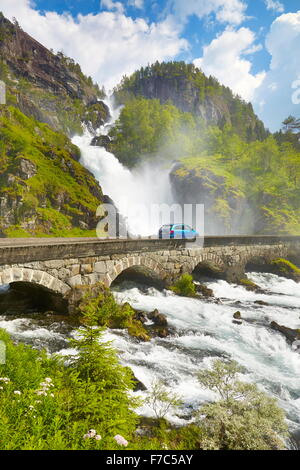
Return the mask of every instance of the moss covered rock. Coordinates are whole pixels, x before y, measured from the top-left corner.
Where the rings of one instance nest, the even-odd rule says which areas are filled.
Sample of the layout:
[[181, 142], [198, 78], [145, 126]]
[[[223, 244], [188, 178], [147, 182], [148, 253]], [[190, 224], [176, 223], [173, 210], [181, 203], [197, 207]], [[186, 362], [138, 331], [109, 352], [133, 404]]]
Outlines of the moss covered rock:
[[298, 281], [300, 280], [300, 269], [295, 265], [289, 261], [285, 259], [281, 258], [277, 258], [271, 262], [271, 265], [273, 269], [274, 270], [272, 271], [281, 276]]

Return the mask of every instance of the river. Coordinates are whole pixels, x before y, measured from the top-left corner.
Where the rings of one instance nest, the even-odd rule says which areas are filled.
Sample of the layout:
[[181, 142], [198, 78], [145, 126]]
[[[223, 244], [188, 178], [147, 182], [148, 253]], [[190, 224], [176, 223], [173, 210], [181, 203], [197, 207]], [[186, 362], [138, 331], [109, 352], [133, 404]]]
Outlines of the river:
[[[240, 380], [256, 383], [263, 390], [278, 400], [278, 404], [286, 411], [290, 429], [295, 433], [300, 433], [300, 353], [280, 334], [269, 327], [271, 320], [292, 328], [299, 328], [300, 289], [298, 283], [272, 274], [248, 273], [248, 276], [265, 290], [264, 294], [249, 292], [243, 287], [228, 283], [222, 280], [212, 280], [205, 284], [213, 290], [218, 302], [179, 297], [169, 291], [159, 291], [151, 287], [130, 285], [126, 283], [115, 288], [114, 295], [119, 302], [128, 301], [135, 308], [150, 312], [156, 308], [167, 317], [169, 325], [175, 329], [174, 333], [166, 338], [156, 338], [148, 342], [140, 342], [130, 337], [125, 330], [108, 330], [105, 336], [105, 340], [111, 340], [119, 355], [121, 363], [131, 367], [136, 377], [149, 389], [156, 378], [162, 380], [169, 389], [182, 397], [184, 405], [180, 412], [172, 413], [167, 416], [174, 423], [183, 424], [190, 420], [192, 412], [202, 403], [215, 398], [213, 393], [201, 387], [197, 381], [196, 373], [201, 369], [210, 367], [212, 361], [216, 358], [235, 359], [244, 369]], [[50, 353], [68, 354], [75, 352], [68, 348], [67, 339], [75, 332], [65, 319], [30, 315], [17, 317], [1, 316], [0, 327], [6, 329], [16, 340], [25, 342], [39, 348], [46, 347]], [[242, 313], [242, 324], [233, 323], [233, 314], [238, 310]], [[137, 411], [146, 416], [152, 416], [152, 410], [145, 406]], [[256, 300], [262, 300], [269, 305], [257, 305]], [[146, 392], [135, 392], [145, 397]]]

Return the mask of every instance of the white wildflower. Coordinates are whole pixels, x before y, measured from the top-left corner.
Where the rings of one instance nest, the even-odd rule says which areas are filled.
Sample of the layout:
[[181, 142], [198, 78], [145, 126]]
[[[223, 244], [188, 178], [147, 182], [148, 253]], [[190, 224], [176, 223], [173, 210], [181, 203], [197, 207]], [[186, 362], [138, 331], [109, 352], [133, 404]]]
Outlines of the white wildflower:
[[6, 384], [10, 382], [10, 379], [7, 377], [0, 377], [0, 381], [2, 381]]
[[101, 440], [101, 436], [97, 435], [97, 434], [96, 430], [92, 429], [88, 431], [88, 433], [83, 436], [83, 439], [95, 438], [95, 439], [99, 440], [99, 437]]
[[125, 447], [128, 445], [128, 441], [126, 441], [126, 440], [123, 436], [119, 435], [115, 435], [114, 438], [117, 443], [122, 446], [126, 446]]
[[16, 395], [21, 395], [21, 392], [17, 390], [16, 389], [13, 393]]
[[98, 433], [95, 437], [96, 440], [101, 440], [102, 439], [101, 435], [98, 435]]

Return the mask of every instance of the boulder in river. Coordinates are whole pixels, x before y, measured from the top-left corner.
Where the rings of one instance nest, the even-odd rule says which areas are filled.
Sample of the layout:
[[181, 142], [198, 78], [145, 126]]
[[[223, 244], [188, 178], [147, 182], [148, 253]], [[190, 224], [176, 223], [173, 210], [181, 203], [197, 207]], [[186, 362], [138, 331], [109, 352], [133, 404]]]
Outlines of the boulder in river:
[[156, 326], [168, 326], [168, 324], [166, 316], [162, 314], [156, 309], [152, 312], [148, 313], [148, 318], [153, 321]]
[[257, 300], [253, 302], [255, 303], [255, 304], [263, 306], [266, 306], [271, 305], [266, 302], [261, 300]]
[[300, 340], [300, 329], [294, 329], [281, 325], [280, 326], [277, 322], [273, 321], [270, 325], [272, 329], [273, 329], [280, 332], [285, 336], [288, 341], [292, 343], [295, 341]]
[[214, 295], [213, 290], [202, 284], [196, 284], [196, 288], [197, 292], [201, 294], [202, 296], [207, 298], [208, 297], [213, 297]]

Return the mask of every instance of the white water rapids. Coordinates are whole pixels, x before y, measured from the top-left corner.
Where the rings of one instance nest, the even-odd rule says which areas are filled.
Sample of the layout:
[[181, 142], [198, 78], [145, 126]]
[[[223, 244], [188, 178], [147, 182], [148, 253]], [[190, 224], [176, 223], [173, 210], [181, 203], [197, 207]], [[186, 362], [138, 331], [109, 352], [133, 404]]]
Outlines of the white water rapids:
[[[167, 416], [172, 422], [183, 424], [190, 415], [192, 409], [196, 409], [201, 403], [215, 398], [213, 393], [199, 385], [196, 375], [198, 370], [210, 367], [212, 360], [221, 357], [235, 360], [246, 369], [240, 379], [256, 383], [263, 390], [277, 399], [279, 404], [286, 412], [291, 431], [300, 431], [300, 355], [281, 333], [272, 330], [269, 326], [271, 320], [292, 328], [300, 328], [299, 313], [300, 301], [299, 284], [291, 280], [283, 279], [271, 274], [251, 273], [249, 277], [266, 290], [265, 294], [250, 292], [244, 288], [219, 280], [212, 281], [206, 284], [214, 290], [215, 296], [220, 299], [220, 303], [179, 297], [168, 291], [158, 291], [153, 288], [141, 288], [124, 285], [122, 289], [115, 291], [116, 298], [121, 302], [128, 301], [135, 308], [150, 312], [156, 308], [167, 317], [169, 325], [175, 328], [175, 333], [167, 338], [156, 338], [148, 342], [139, 342], [132, 338], [123, 330], [109, 330], [104, 338], [111, 340], [118, 351], [121, 363], [131, 367], [136, 377], [149, 389], [155, 379], [161, 379], [174, 392], [178, 393], [183, 398], [184, 408], [176, 414], [172, 413]], [[1, 316], [0, 327], [10, 332], [14, 338], [41, 347], [47, 347], [51, 352], [58, 351], [64, 355], [73, 351], [68, 349], [66, 329], [59, 321], [46, 324], [40, 319], [28, 318], [15, 318]], [[240, 325], [233, 323], [233, 315], [238, 309], [244, 321]], [[154, 412], [144, 405], [139, 411], [145, 415], [151, 416]], [[258, 300], [264, 300], [268, 305], [254, 304]], [[146, 392], [135, 392], [144, 397]]]

